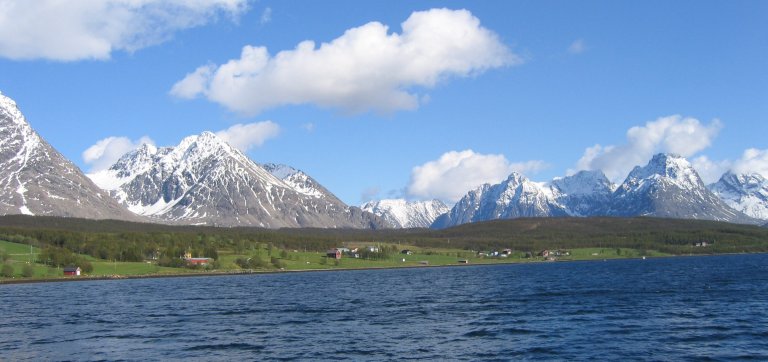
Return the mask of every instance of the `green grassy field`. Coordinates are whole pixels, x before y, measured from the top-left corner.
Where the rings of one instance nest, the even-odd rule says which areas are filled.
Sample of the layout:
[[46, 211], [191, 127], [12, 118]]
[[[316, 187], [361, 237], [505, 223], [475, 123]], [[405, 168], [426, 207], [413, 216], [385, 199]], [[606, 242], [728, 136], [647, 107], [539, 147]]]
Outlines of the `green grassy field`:
[[[421, 248], [414, 245], [384, 244], [380, 246], [396, 246], [398, 250], [408, 249], [414, 251], [411, 255], [396, 253], [382, 260], [369, 260], [345, 256], [338, 260], [326, 257], [324, 253], [273, 249], [271, 257], [268, 249], [254, 250], [240, 254], [236, 254], [230, 250], [219, 250], [218, 268], [214, 270], [207, 268], [178, 268], [162, 267], [153, 262], [118, 262], [98, 259], [90, 256], [82, 256], [92, 264], [93, 270], [88, 276], [97, 277], [167, 275], [190, 274], [208, 272], [265, 272], [282, 270], [291, 271], [378, 268], [460, 265], [465, 264], [489, 264], [534, 262], [547, 260], [539, 255], [528, 256], [523, 252], [514, 252], [507, 257], [480, 256], [475, 252], [457, 249], [439, 248]], [[34, 262], [38, 248], [23, 244], [0, 241], [0, 254], [8, 255], [4, 264], [14, 267], [14, 279], [22, 278], [22, 268], [31, 261], [34, 268], [34, 276], [26, 279], [49, 279], [64, 278], [62, 268], [53, 268]], [[651, 250], [639, 250], [628, 248], [576, 248], [561, 251], [569, 253], [554, 258], [562, 261], [652, 257], [661, 257], [671, 255]], [[266, 267], [251, 270], [242, 268], [235, 263], [238, 258], [260, 258], [265, 261]], [[272, 255], [279, 260], [282, 269], [269, 263]], [[0, 282], [9, 278], [0, 276]]]

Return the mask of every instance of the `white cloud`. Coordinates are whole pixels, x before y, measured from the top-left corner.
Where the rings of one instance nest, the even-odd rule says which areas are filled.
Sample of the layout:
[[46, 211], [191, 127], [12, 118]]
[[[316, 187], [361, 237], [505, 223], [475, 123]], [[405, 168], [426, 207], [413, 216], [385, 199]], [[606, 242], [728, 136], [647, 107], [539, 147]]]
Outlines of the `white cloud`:
[[23, 0], [5, 0], [0, 3], [0, 56], [16, 60], [35, 59], [46, 59], [60, 61], [72, 61], [86, 59], [109, 59], [114, 51], [121, 50], [130, 52], [166, 41], [177, 31], [203, 25], [223, 14], [235, 19], [246, 10], [247, 0], [99, 0], [95, 1]]
[[768, 149], [764, 150], [753, 148], [749, 148], [743, 152], [741, 158], [735, 160], [727, 160], [717, 161], [711, 160], [706, 156], [700, 156], [692, 160], [692, 164], [706, 184], [712, 183], [718, 181], [725, 172], [731, 171], [737, 174], [751, 174], [756, 173], [760, 174], [764, 177], [768, 177]]
[[276, 137], [280, 131], [279, 125], [271, 121], [260, 122], [247, 124], [236, 124], [225, 130], [220, 131], [215, 133], [218, 137], [227, 142], [234, 147], [244, 152], [255, 146], [261, 146], [267, 140]]
[[272, 17], [272, 10], [270, 7], [266, 7], [263, 11], [260, 18], [260, 24], [264, 25], [270, 22]]
[[455, 202], [466, 194], [470, 190], [485, 183], [497, 183], [503, 180], [514, 171], [523, 173], [530, 172], [537, 172], [547, 166], [541, 161], [531, 161], [520, 163], [511, 163], [502, 155], [490, 155], [478, 154], [471, 150], [451, 151], [444, 154], [437, 160], [428, 162], [420, 166], [416, 166], [412, 170], [410, 182], [407, 188], [407, 192], [410, 196], [429, 199], [436, 198], [451, 202]]
[[568, 52], [571, 54], [579, 54], [583, 53], [586, 49], [586, 45], [583, 39], [578, 39], [573, 42], [572, 42], [568, 48]]
[[196, 95], [205, 90], [207, 81], [216, 67], [211, 65], [206, 65], [197, 68], [194, 72], [187, 74], [183, 80], [176, 83], [172, 88], [170, 92], [174, 97], [191, 99], [196, 97]]
[[734, 172], [747, 174], [752, 173], [758, 173], [765, 177], [768, 177], [768, 149], [764, 149], [762, 150], [754, 148], [745, 150], [741, 158], [735, 162], [732, 168]]
[[128, 152], [136, 149], [143, 144], [149, 144], [154, 145], [154, 141], [145, 136], [136, 141], [132, 141], [126, 137], [109, 137], [101, 140], [84, 151], [82, 154], [83, 161], [90, 166], [89, 172], [95, 172], [109, 168], [121, 157]]
[[691, 160], [691, 164], [700, 176], [702, 180], [705, 184], [709, 184], [718, 181], [722, 175], [732, 167], [732, 161], [724, 160], [726, 161], [715, 161], [710, 159], [706, 156], [700, 156]]
[[[309, 104], [342, 109], [349, 112], [411, 110], [418, 107], [422, 98], [413, 88], [418, 87], [429, 88], [451, 77], [464, 77], [479, 74], [489, 69], [522, 63], [521, 58], [514, 54], [501, 42], [496, 34], [480, 25], [480, 21], [467, 10], [432, 9], [427, 11], [415, 12], [403, 23], [401, 33], [390, 33], [386, 25], [376, 22], [349, 29], [340, 37], [318, 46], [312, 41], [301, 42], [292, 50], [284, 50], [271, 57], [265, 47], [245, 45], [239, 57], [208, 71], [203, 67], [188, 75], [173, 87], [171, 94], [186, 98], [198, 94], [239, 113], [254, 115], [266, 109], [284, 105]], [[199, 87], [200, 79], [205, 79], [203, 88]]]
[[645, 164], [656, 153], [661, 152], [678, 154], [684, 157], [690, 157], [710, 146], [722, 127], [720, 120], [713, 120], [708, 126], [693, 118], [684, 118], [678, 115], [674, 115], [647, 122], [644, 126], [631, 127], [627, 132], [627, 143], [616, 146], [607, 146], [597, 145], [587, 148], [577, 163], [577, 170], [590, 170], [601, 169], [611, 181], [620, 182], [634, 166]]

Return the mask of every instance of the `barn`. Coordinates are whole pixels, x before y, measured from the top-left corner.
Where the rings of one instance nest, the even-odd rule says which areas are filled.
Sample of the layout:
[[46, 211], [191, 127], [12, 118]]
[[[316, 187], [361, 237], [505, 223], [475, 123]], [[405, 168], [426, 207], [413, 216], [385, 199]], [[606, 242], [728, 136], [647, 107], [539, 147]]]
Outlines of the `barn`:
[[63, 272], [65, 276], [80, 276], [82, 271], [80, 267], [68, 266], [63, 269]]

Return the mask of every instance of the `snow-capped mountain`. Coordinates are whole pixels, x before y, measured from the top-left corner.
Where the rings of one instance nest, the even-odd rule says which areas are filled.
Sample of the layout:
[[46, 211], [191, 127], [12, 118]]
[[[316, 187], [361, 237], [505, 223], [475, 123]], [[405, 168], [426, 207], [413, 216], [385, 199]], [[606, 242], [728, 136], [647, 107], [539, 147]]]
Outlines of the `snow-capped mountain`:
[[301, 192], [297, 190], [298, 178], [283, 181], [252, 161], [241, 152], [208, 131], [199, 135], [187, 137], [177, 146], [158, 148], [146, 145], [125, 155], [109, 169], [89, 175], [97, 185], [109, 191], [110, 195], [136, 213], [160, 220], [185, 224], [201, 224], [225, 226], [255, 226], [272, 228], [295, 227], [379, 228], [387, 225], [378, 218], [355, 207], [349, 207], [327, 192], [310, 178], [306, 178]]
[[580, 171], [573, 175], [554, 179], [551, 183], [551, 186], [558, 202], [566, 208], [570, 216], [580, 216], [585, 217], [599, 214], [601, 207], [609, 202], [616, 186], [608, 180], [602, 171], [595, 170], [593, 171]]
[[442, 202], [438, 200], [409, 202], [403, 199], [384, 199], [386, 200], [372, 201], [368, 202], [360, 207], [364, 210], [370, 212], [381, 217], [388, 222], [398, 228], [423, 228], [430, 227], [437, 218], [451, 209]]
[[75, 217], [98, 219], [119, 219], [137, 221], [141, 219], [124, 209], [95, 185], [74, 165], [37, 134], [28, 123], [14, 101], [0, 93], [0, 186], [0, 214], [18, 214]]
[[[739, 223], [755, 223], [755, 220], [729, 206], [705, 186], [689, 162], [680, 156], [656, 154], [645, 167], [636, 167], [619, 187], [615, 186], [599, 171], [581, 171], [574, 175], [555, 179], [550, 183], [534, 183], [514, 172], [508, 179], [497, 185], [483, 185], [471, 191], [448, 212], [433, 223], [432, 228], [443, 228], [470, 222], [519, 217], [587, 216], [618, 216], [623, 217], [646, 216], [715, 220]], [[752, 206], [759, 205], [759, 198], [767, 194], [757, 178], [743, 178], [738, 181], [731, 181], [721, 194], [737, 195], [750, 194], [739, 199]]]
[[731, 172], [726, 172], [717, 183], [709, 185], [709, 189], [731, 207], [746, 214], [751, 217], [763, 220], [768, 220], [768, 181], [761, 175], [756, 173], [750, 174], [735, 174]]
[[656, 154], [645, 167], [636, 166], [630, 173], [614, 194], [605, 214], [613, 216], [648, 216], [678, 218], [714, 220], [741, 223], [750, 223], [755, 222], [742, 213], [730, 207], [707, 188], [701, 180], [698, 174], [687, 160], [677, 155]]
[[455, 204], [449, 212], [437, 218], [431, 227], [436, 228], [443, 228], [471, 222], [524, 217], [547, 217], [568, 216], [572, 213], [562, 204], [558, 200], [561, 196], [556, 188], [552, 188], [549, 184], [533, 182], [514, 171], [507, 179], [499, 184], [493, 185], [485, 184], [471, 191]]

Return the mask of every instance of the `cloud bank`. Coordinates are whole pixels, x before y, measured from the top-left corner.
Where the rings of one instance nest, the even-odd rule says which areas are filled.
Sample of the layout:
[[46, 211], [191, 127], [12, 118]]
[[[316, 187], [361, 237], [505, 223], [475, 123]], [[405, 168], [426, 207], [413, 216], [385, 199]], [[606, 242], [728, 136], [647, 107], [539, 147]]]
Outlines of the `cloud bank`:
[[0, 3], [0, 56], [16, 60], [43, 59], [59, 61], [73, 61], [87, 59], [105, 60], [110, 58], [112, 53], [117, 50], [132, 52], [145, 47], [158, 44], [170, 39], [176, 31], [203, 25], [225, 15], [235, 19], [246, 10], [247, 0], [209, 0], [205, 1], [173, 0], [85, 0], [69, 1], [47, 0], [5, 0]]
[[401, 110], [413, 110], [419, 106], [422, 96], [415, 91], [416, 87], [430, 88], [449, 78], [473, 76], [493, 68], [521, 64], [521, 58], [511, 52], [495, 33], [481, 26], [479, 19], [466, 10], [432, 9], [427, 11], [415, 12], [403, 23], [401, 33], [390, 33], [387, 26], [378, 22], [373, 22], [348, 30], [338, 38], [318, 46], [312, 41], [302, 41], [295, 49], [282, 51], [272, 56], [265, 47], [245, 45], [239, 58], [218, 66], [213, 64], [201, 66], [174, 85], [170, 92], [174, 96], [187, 99], [202, 96], [231, 110], [245, 115], [255, 115], [266, 109], [285, 105], [312, 104], [322, 107], [336, 108], [353, 113], [372, 111], [386, 113]]
[[407, 192], [411, 196], [426, 199], [439, 199], [451, 202], [455, 202], [465, 195], [468, 191], [485, 183], [497, 183], [505, 179], [514, 171], [524, 173], [531, 172], [535, 173], [547, 166], [541, 161], [531, 161], [520, 163], [511, 163], [502, 155], [492, 155], [478, 154], [471, 150], [453, 151], [445, 153], [438, 159], [413, 168]]
[[583, 155], [577, 162], [576, 170], [602, 170], [610, 180], [620, 183], [634, 166], [645, 164], [655, 154], [661, 152], [678, 154], [684, 157], [690, 157], [710, 146], [722, 127], [720, 120], [713, 120], [707, 126], [694, 118], [684, 118], [678, 115], [674, 115], [647, 122], [644, 126], [631, 127], [626, 133], [626, 144], [604, 146], [597, 144], [586, 149]]

